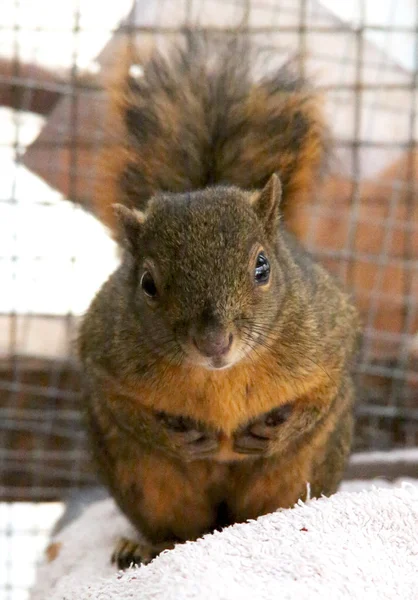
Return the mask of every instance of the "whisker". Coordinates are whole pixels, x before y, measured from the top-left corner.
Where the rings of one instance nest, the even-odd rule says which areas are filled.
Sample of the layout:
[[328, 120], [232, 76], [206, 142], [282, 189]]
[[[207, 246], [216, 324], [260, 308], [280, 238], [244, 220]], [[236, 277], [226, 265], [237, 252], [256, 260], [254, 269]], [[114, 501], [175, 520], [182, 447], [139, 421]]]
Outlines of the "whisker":
[[[274, 349], [276, 340], [271, 338], [268, 334], [268, 327], [264, 327], [262, 324], [251, 324], [251, 326], [247, 325], [242, 325], [241, 329], [242, 333], [242, 338], [245, 342], [247, 346], [251, 348], [251, 352], [255, 353], [258, 357], [260, 354], [257, 350], [257, 346], [270, 350]], [[309, 361], [318, 368], [335, 384], [337, 384], [335, 380], [323, 365], [322, 365], [306, 354], [302, 358]], [[299, 359], [300, 357], [295, 354], [290, 346], [287, 346], [287, 350], [289, 354], [293, 359]], [[258, 337], [256, 340], [251, 334], [254, 332], [264, 334], [264, 337]], [[249, 323], [251, 323], [250, 319], [242, 319]]]

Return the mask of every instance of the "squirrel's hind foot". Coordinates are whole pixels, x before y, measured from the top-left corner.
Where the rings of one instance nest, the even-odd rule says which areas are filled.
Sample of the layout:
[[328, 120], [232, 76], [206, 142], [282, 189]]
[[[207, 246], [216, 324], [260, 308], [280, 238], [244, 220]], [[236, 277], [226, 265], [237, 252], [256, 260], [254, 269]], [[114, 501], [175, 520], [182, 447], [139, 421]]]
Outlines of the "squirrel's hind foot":
[[120, 538], [118, 541], [111, 558], [112, 564], [116, 564], [119, 570], [125, 570], [133, 566], [138, 566], [142, 564], [146, 565], [150, 562], [159, 554], [164, 550], [173, 548], [174, 544], [169, 542], [165, 544], [152, 545], [145, 542], [138, 542], [130, 540], [126, 538]]

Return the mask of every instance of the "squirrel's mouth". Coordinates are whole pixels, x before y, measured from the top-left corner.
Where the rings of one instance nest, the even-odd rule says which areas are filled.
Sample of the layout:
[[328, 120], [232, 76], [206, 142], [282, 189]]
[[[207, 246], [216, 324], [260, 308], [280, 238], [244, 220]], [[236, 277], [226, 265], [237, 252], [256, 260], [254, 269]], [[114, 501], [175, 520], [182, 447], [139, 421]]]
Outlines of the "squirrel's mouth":
[[203, 367], [208, 370], [223, 370], [231, 367], [239, 361], [241, 357], [239, 350], [239, 342], [235, 338], [223, 351], [210, 353], [205, 351], [191, 339], [182, 344], [183, 349], [187, 362], [195, 366]]
[[195, 366], [199, 366], [209, 370], [223, 370], [231, 367], [238, 362], [239, 356], [234, 352], [228, 353], [227, 355], [208, 357], [203, 355], [197, 352], [192, 349], [188, 348], [185, 353], [187, 357], [187, 362]]
[[208, 359], [208, 367], [206, 367], [210, 370], [221, 370], [226, 369], [234, 365], [236, 361], [234, 360], [227, 360], [229, 359], [222, 356], [218, 356], [220, 357], [215, 357]]

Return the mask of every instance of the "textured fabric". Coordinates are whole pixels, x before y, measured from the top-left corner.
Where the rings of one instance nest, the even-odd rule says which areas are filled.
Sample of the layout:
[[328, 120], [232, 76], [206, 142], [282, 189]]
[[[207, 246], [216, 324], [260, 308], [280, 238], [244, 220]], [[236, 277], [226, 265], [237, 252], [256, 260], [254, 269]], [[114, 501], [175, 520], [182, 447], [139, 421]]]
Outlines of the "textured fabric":
[[201, 600], [281, 599], [367, 598], [416, 600], [418, 587], [418, 487], [405, 483], [403, 487], [375, 488], [358, 492], [342, 491], [330, 498], [322, 498], [262, 517], [255, 521], [235, 525], [194, 542], [189, 542], [164, 553], [147, 566], [118, 573], [110, 564], [110, 553], [119, 536], [133, 536], [133, 530], [110, 499], [95, 503], [56, 537], [58, 555], [52, 562], [41, 567], [38, 574], [38, 583], [31, 600], [117, 600], [125, 599], [182, 600], [197, 599]]

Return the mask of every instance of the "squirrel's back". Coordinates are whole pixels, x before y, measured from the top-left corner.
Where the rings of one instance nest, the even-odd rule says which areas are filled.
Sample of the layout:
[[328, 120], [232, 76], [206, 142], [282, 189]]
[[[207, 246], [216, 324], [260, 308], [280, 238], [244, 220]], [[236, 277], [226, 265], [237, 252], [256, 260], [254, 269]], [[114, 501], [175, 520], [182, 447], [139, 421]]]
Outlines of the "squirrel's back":
[[263, 75], [258, 58], [245, 37], [224, 38], [187, 34], [183, 45], [175, 45], [165, 54], [156, 51], [142, 65], [131, 52], [113, 85], [113, 108], [110, 125], [113, 140], [103, 153], [100, 170], [101, 182], [94, 199], [95, 211], [104, 222], [114, 229], [113, 203], [117, 202], [133, 208], [143, 209], [148, 199], [156, 192], [185, 192], [220, 184], [237, 186], [243, 189], [258, 189], [263, 187], [273, 172], [280, 176], [283, 189], [282, 215], [291, 224], [294, 206], [313, 192], [326, 157], [327, 135], [322, 116], [322, 104], [318, 94], [286, 65]]

